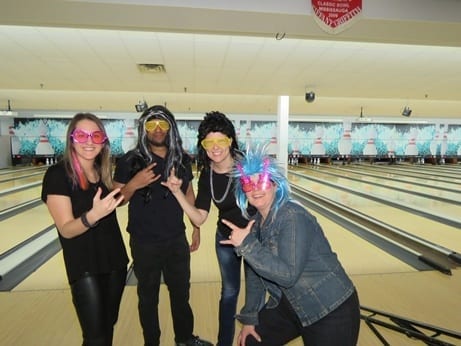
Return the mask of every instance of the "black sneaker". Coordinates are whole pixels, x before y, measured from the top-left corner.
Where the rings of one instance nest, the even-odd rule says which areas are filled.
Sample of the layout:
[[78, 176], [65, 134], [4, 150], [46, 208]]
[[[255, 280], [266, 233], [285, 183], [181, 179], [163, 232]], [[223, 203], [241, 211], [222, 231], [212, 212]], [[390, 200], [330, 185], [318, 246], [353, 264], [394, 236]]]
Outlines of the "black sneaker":
[[185, 342], [176, 342], [176, 346], [214, 346], [211, 342], [201, 339], [197, 336], [193, 336], [193, 337]]

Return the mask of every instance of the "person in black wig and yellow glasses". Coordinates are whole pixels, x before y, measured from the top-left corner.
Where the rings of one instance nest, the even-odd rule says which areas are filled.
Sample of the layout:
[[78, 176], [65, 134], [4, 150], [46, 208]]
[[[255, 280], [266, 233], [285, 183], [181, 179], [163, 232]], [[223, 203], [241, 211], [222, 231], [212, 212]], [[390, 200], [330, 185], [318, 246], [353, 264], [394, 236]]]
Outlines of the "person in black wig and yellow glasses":
[[190, 203], [194, 203], [195, 197], [191, 181], [193, 177], [190, 157], [184, 150], [176, 122], [172, 113], [165, 106], [157, 105], [147, 109], [141, 114], [138, 125], [138, 141], [136, 147], [121, 157], [117, 163], [114, 175], [114, 186], [120, 188], [125, 202], [129, 201], [127, 230], [130, 234], [130, 245], [134, 272], [138, 281], [137, 286], [139, 315], [144, 337], [145, 345], [160, 345], [160, 326], [158, 312], [159, 292], [162, 276], [168, 288], [176, 346], [208, 346], [212, 344], [193, 335], [194, 317], [189, 301], [190, 293], [190, 252], [198, 249], [200, 242], [200, 229], [194, 226], [191, 245], [189, 246], [185, 232], [184, 215], [182, 208], [168, 189], [161, 184], [161, 180], [166, 180], [171, 172], [183, 180], [180, 188]]

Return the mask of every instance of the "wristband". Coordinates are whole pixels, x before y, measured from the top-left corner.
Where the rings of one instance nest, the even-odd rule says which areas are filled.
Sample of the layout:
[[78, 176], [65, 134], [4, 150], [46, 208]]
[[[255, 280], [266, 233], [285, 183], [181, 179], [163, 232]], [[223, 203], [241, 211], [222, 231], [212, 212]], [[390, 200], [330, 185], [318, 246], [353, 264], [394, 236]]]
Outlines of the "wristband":
[[89, 228], [95, 227], [99, 222], [100, 221], [98, 221], [91, 225], [88, 220], [87, 217], [87, 212], [85, 212], [80, 216], [82, 224], [86, 227]]

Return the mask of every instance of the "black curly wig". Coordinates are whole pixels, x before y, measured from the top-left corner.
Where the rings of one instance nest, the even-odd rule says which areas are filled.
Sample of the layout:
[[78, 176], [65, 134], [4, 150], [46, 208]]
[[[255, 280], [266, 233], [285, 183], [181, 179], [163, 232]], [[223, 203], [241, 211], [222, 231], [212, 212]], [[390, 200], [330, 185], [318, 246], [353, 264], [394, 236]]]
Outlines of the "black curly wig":
[[234, 124], [222, 113], [217, 111], [213, 111], [206, 114], [199, 126], [197, 140], [197, 168], [199, 172], [204, 167], [210, 167], [210, 160], [205, 149], [201, 145], [201, 141], [211, 132], [220, 132], [232, 139], [230, 150], [231, 155], [234, 159], [243, 153], [239, 149]]

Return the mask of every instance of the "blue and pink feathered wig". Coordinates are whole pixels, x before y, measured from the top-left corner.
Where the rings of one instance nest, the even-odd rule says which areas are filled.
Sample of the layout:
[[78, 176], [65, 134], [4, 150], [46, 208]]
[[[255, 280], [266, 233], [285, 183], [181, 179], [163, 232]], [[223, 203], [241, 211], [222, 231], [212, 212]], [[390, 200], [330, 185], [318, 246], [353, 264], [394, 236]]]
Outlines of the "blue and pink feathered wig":
[[259, 180], [262, 181], [270, 180], [276, 187], [275, 199], [272, 206], [275, 215], [282, 204], [291, 199], [290, 194], [290, 189], [288, 180], [285, 175], [283, 169], [276, 163], [275, 159], [266, 154], [264, 147], [258, 147], [254, 148], [247, 148], [246, 154], [236, 162], [235, 168], [233, 170], [232, 176], [238, 180], [234, 191], [237, 204], [245, 217], [250, 218], [247, 212], [248, 204], [248, 199], [244, 190], [243, 187], [250, 177], [256, 174], [259, 174]]

